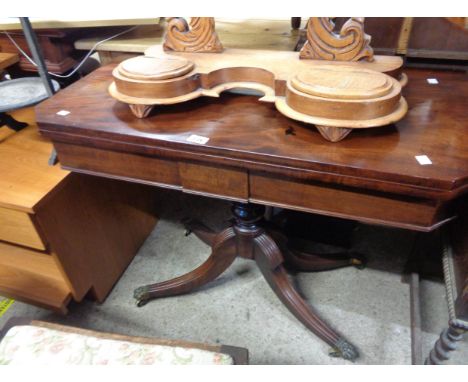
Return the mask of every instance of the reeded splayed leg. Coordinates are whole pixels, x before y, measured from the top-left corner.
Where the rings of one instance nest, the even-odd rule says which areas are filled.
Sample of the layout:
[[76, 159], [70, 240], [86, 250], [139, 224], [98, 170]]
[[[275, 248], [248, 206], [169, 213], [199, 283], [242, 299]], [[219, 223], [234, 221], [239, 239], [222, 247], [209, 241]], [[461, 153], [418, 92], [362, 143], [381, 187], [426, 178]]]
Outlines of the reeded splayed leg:
[[318, 253], [309, 248], [311, 243], [301, 243], [301, 245], [291, 245], [287, 237], [276, 227], [270, 227], [267, 231], [279, 247], [284, 257], [286, 266], [300, 272], [309, 272], [330, 270], [350, 266], [354, 266], [360, 269], [365, 268], [367, 261], [364, 255], [351, 251]]
[[354, 266], [362, 270], [365, 266], [366, 261], [364, 257], [358, 254], [351, 252], [343, 252], [320, 254], [316, 254], [289, 249], [283, 251], [287, 265], [298, 271], [307, 272], [330, 270], [350, 266]]
[[134, 297], [137, 301], [137, 306], [143, 306], [150, 300], [155, 298], [173, 296], [187, 293], [208, 283], [216, 278], [230, 266], [236, 257], [235, 233], [232, 228], [228, 228], [216, 236], [212, 246], [212, 253], [204, 263], [193, 271], [179, 277], [163, 282], [144, 286], [137, 288], [134, 292]]
[[289, 280], [287, 273], [283, 265], [283, 257], [277, 245], [267, 234], [263, 233], [255, 238], [255, 260], [267, 282], [282, 302], [290, 311], [300, 321], [317, 336], [328, 344], [334, 349], [331, 355], [338, 356], [351, 361], [355, 360], [359, 355], [355, 347], [339, 335], [313, 311], [299, 294]]

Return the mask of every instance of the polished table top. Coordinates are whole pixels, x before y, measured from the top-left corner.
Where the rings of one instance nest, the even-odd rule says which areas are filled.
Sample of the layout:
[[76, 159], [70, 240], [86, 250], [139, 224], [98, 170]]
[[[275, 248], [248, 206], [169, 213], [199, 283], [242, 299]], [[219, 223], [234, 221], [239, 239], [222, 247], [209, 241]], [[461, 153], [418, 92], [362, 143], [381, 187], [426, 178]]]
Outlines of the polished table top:
[[[468, 116], [468, 77], [465, 73], [435, 72], [416, 70], [406, 70], [410, 82], [403, 92], [410, 106], [408, 115], [396, 125], [354, 132], [342, 142], [332, 143], [325, 141], [318, 132], [304, 124], [291, 120], [277, 113], [273, 105], [256, 101], [252, 96], [224, 96], [219, 99], [204, 98], [172, 106], [161, 106], [147, 119], [136, 119], [126, 106], [111, 98], [107, 92], [112, 66], [100, 69], [83, 80], [69, 87], [37, 108], [38, 121], [43, 130], [57, 130], [77, 134], [90, 135], [91, 131], [101, 138], [123, 140], [153, 146], [175, 147], [197, 152], [221, 155], [232, 158], [242, 158], [282, 166], [289, 166], [332, 174], [383, 180], [422, 187], [437, 191], [455, 191], [466, 188], [468, 184], [468, 146], [466, 137]], [[185, 141], [192, 134], [211, 138], [204, 146]], [[434, 164], [423, 166], [415, 159], [415, 155], [427, 155]], [[429, 85], [425, 79], [437, 77], [439, 85]], [[54, 113], [63, 109], [71, 111], [65, 118]], [[284, 133], [292, 127], [293, 134]]]
[[[422, 203], [439, 204], [465, 194], [468, 189], [468, 146], [466, 137], [468, 114], [468, 77], [465, 73], [406, 69], [410, 81], [403, 91], [410, 107], [406, 117], [396, 124], [385, 127], [355, 131], [341, 142], [333, 143], [324, 140], [314, 128], [287, 118], [278, 113], [272, 104], [259, 102], [256, 96], [224, 94], [218, 99], [206, 97], [176, 105], [158, 107], [145, 119], [136, 119], [127, 106], [113, 99], [107, 92], [114, 65], [110, 65], [99, 69], [56, 95], [36, 108], [38, 124], [42, 132], [56, 143], [65, 142], [84, 147], [100, 147], [118, 152], [126, 152], [224, 166], [246, 172], [247, 176], [258, 173], [275, 176], [279, 179], [290, 178], [302, 182], [315, 181], [335, 187], [348, 187], [369, 193], [376, 192], [389, 193], [403, 197], [423, 198]], [[191, 143], [186, 139], [193, 134], [209, 138], [206, 144]], [[79, 171], [79, 165], [66, 162], [67, 154], [62, 152], [62, 166]], [[429, 165], [421, 165], [414, 156], [425, 155], [433, 162]], [[253, 197], [249, 194], [238, 199], [256, 201], [269, 201], [265, 198]], [[431, 223], [425, 221], [415, 224], [433, 228], [436, 221], [443, 221], [442, 216]], [[438, 85], [429, 84], [427, 78], [438, 78]], [[66, 116], [56, 115], [61, 110], [70, 111]], [[344, 213], [343, 216], [356, 217], [359, 213]], [[283, 201], [276, 200], [272, 205], [283, 205]]]

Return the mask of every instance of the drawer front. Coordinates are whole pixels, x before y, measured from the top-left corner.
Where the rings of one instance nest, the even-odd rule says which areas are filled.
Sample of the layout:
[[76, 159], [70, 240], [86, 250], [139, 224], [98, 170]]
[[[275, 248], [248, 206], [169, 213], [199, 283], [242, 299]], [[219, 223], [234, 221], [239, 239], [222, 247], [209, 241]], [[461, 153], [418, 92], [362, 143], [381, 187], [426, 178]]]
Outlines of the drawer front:
[[246, 202], [248, 199], [248, 176], [246, 171], [234, 169], [180, 162], [179, 165], [179, 171], [182, 184], [184, 191], [210, 196], [218, 196], [227, 199], [242, 201]]
[[335, 188], [317, 184], [301, 182], [290, 179], [279, 180], [259, 175], [251, 175], [250, 180], [250, 200], [254, 202], [268, 204], [286, 208], [296, 209], [309, 212], [356, 220], [366, 223], [389, 225], [396, 227], [424, 230], [432, 225], [437, 212], [436, 207], [423, 201], [394, 199], [384, 195], [366, 193], [344, 188]]
[[54, 143], [62, 164], [65, 168], [76, 171], [99, 175], [112, 176], [124, 180], [128, 180], [151, 184], [157, 186], [175, 188], [185, 192], [246, 202], [248, 198], [248, 171], [227, 167], [222, 167], [183, 162], [171, 159], [166, 159], [108, 150], [93, 148], [65, 143]]
[[0, 208], [0, 240], [1, 240], [45, 251], [46, 247], [43, 242], [32, 221], [33, 217], [28, 214], [28, 213], [5, 208]]
[[65, 143], [53, 143], [58, 153], [62, 166], [73, 171], [84, 172], [92, 174], [112, 176], [123, 180], [127, 180], [164, 186], [171, 186], [175, 188], [180, 188], [180, 182], [178, 165], [176, 161], [161, 159], [153, 157], [82, 146]]

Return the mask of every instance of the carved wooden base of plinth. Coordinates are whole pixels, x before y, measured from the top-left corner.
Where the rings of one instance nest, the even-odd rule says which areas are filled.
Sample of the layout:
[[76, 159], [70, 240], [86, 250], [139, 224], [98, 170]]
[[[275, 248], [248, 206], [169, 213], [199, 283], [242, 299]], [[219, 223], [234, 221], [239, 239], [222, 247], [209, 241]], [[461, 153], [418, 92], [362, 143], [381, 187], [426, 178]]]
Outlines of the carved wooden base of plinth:
[[352, 130], [353, 129], [346, 128], [334, 127], [328, 126], [316, 125], [317, 128], [320, 133], [323, 137], [329, 141], [334, 142], [336, 142], [340, 141], [346, 137]]
[[151, 105], [142, 105], [130, 104], [129, 106], [132, 112], [135, 116], [139, 118], [143, 118], [147, 117], [153, 108], [153, 106]]
[[349, 265], [362, 266], [362, 259], [345, 253], [334, 254], [330, 257], [316, 254], [310, 254], [288, 248], [287, 239], [281, 232], [275, 231], [270, 232], [264, 229], [260, 223], [264, 214], [264, 207], [250, 204], [234, 203], [233, 210], [236, 223], [218, 234], [201, 223], [194, 221], [186, 221], [186, 228], [204, 242], [211, 246], [213, 252], [202, 265], [189, 273], [171, 280], [137, 288], [133, 294], [138, 302], [138, 306], [143, 306], [150, 300], [155, 298], [172, 296], [187, 293], [213, 280], [228, 268], [238, 256], [255, 261], [267, 282], [282, 302], [307, 328], [332, 347], [331, 355], [353, 360], [358, 357], [358, 352], [352, 345], [339, 335], [312, 310], [296, 290], [289, 279], [285, 267], [285, 263], [295, 267], [299, 270], [310, 271], [326, 270]]
[[218, 97], [222, 91], [234, 88], [246, 88], [262, 92], [261, 101], [274, 103], [279, 112], [292, 119], [316, 125], [324, 138], [332, 142], [344, 139], [352, 129], [376, 127], [396, 122], [404, 116], [408, 107], [401, 93], [402, 86], [396, 78], [400, 78], [401, 58], [376, 56], [374, 62], [328, 62], [325, 66], [324, 61], [298, 60], [295, 52], [281, 52], [229, 50], [222, 54], [167, 53], [150, 47], [145, 56], [135, 57], [122, 62], [113, 71], [114, 82], [109, 86], [109, 92], [115, 98], [130, 105], [132, 111], [139, 119], [148, 116], [151, 106], [175, 104], [203, 96]]

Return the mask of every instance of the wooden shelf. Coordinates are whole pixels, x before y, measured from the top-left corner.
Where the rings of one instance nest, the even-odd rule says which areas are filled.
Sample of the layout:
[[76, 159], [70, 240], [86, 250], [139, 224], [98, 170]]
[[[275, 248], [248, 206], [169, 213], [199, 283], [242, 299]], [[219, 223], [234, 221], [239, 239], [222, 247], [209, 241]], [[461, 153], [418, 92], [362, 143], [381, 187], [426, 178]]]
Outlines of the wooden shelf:
[[67, 283], [56, 264], [52, 255], [45, 254], [21, 247], [0, 242], [0, 294], [4, 293], [10, 297], [24, 301], [33, 303], [63, 313], [67, 312], [66, 306], [71, 298], [71, 292]]
[[[92, 18], [62, 17], [59, 19], [51, 19], [35, 17], [30, 17], [30, 21], [34, 29], [55, 29], [78, 28], [106, 27], [113, 26], [151, 25], [159, 23], [159, 17], [115, 18], [104, 18], [98, 19]], [[18, 18], [8, 18], [2, 17], [0, 20], [0, 30], [21, 30], [22, 28]]]

